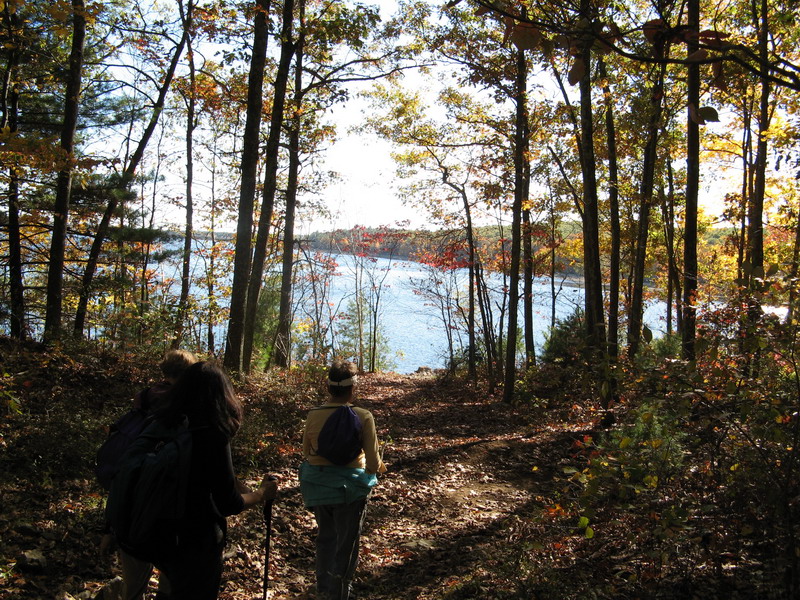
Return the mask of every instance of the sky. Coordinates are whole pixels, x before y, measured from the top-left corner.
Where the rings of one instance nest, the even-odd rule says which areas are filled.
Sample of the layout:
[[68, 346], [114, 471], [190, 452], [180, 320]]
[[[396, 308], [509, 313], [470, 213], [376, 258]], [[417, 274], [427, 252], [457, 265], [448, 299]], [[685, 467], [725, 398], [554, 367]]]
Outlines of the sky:
[[[399, 191], [400, 182], [396, 179], [396, 168], [391, 156], [392, 147], [388, 142], [373, 134], [356, 134], [349, 131], [353, 127], [359, 125], [369, 107], [369, 102], [357, 96], [370, 85], [361, 83], [352, 86], [348, 103], [335, 105], [328, 118], [338, 126], [339, 138], [327, 152], [322, 169], [339, 173], [340, 180], [332, 183], [322, 194], [330, 211], [336, 214], [334, 221], [327, 224], [326, 229], [349, 228], [358, 225], [372, 227], [407, 222], [410, 228], [428, 228], [429, 219], [417, 209], [403, 204]], [[397, 8], [396, 0], [369, 0], [367, 4], [379, 6], [382, 18], [387, 21]], [[312, 230], [322, 224], [318, 219], [304, 224]], [[406, 80], [413, 80], [409, 85], [416, 85], [413, 81], [417, 79], [413, 74], [406, 74]]]
[[355, 102], [338, 108], [330, 117], [341, 126], [340, 138], [326, 154], [324, 169], [340, 173], [340, 179], [328, 186], [322, 194], [330, 210], [338, 215], [331, 228], [350, 228], [355, 225], [373, 226], [392, 225], [400, 221], [409, 221], [412, 228], [423, 228], [426, 223], [425, 216], [418, 210], [404, 205], [399, 194], [399, 183], [395, 174], [396, 167], [390, 155], [392, 148], [388, 142], [370, 134], [356, 134], [346, 131], [350, 126], [356, 124], [362, 114], [361, 102]]

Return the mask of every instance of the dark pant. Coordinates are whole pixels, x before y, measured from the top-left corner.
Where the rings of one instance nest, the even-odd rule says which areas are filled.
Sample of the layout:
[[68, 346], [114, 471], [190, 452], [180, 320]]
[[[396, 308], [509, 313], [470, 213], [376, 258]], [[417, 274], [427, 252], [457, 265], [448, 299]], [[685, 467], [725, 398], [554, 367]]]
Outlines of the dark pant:
[[[136, 558], [124, 551], [120, 549], [120, 560], [124, 585], [123, 590], [123, 600], [143, 600], [153, 571], [153, 564]], [[164, 597], [168, 597], [170, 590], [167, 577], [161, 572], [159, 575], [158, 592]]]
[[326, 505], [313, 507], [318, 527], [318, 533], [316, 541], [316, 563], [317, 595], [319, 600], [349, 600], [350, 587], [358, 559], [360, 535], [366, 513], [366, 498], [347, 504]]
[[171, 585], [170, 600], [216, 600], [218, 596], [222, 571], [222, 553], [224, 545], [224, 535], [218, 524], [206, 522], [187, 527], [179, 533], [177, 546], [169, 554], [155, 564], [159, 570], [166, 574]]

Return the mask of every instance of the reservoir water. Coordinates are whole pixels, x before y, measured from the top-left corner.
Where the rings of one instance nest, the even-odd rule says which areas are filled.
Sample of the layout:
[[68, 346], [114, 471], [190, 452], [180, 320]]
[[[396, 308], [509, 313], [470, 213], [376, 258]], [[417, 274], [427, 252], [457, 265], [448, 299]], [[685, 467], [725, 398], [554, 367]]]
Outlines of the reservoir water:
[[[430, 271], [425, 265], [416, 262], [378, 258], [370, 260], [365, 268], [370, 270], [376, 280], [382, 280], [382, 294], [379, 313], [380, 329], [385, 342], [386, 356], [394, 371], [405, 374], [415, 372], [419, 367], [444, 368], [448, 359], [446, 328], [440, 315], [440, 310], [418, 293], [419, 282], [429, 278]], [[334, 321], [341, 322], [349, 300], [355, 296], [357, 274], [356, 262], [365, 258], [339, 254], [331, 256], [338, 266], [330, 280], [328, 300], [334, 312], [338, 312]], [[533, 290], [534, 312], [534, 332], [537, 354], [541, 349], [551, 323], [552, 292], [549, 278], [535, 280]], [[566, 281], [556, 281], [555, 317], [558, 321], [569, 317], [577, 307], [583, 307], [583, 288]], [[643, 321], [657, 337], [665, 332], [665, 303], [658, 301], [647, 304]], [[461, 269], [453, 273], [461, 298], [460, 303], [466, 311], [467, 269]], [[497, 274], [488, 275], [489, 287], [493, 289], [493, 302], [500, 304], [503, 294], [503, 277]], [[162, 265], [167, 276], [173, 278], [172, 293], [177, 295], [179, 288], [179, 267], [174, 264], [170, 267]], [[295, 304], [308, 301], [308, 294], [299, 283], [295, 288]], [[225, 332], [223, 323], [215, 333], [218, 345], [224, 341]], [[193, 291], [202, 306], [205, 302], [202, 288], [194, 287]], [[195, 276], [199, 276], [203, 261], [194, 263]], [[295, 314], [300, 315], [304, 312], [296, 308]], [[522, 327], [521, 313], [517, 323]], [[466, 347], [466, 337], [461, 340]]]
[[[445, 326], [437, 308], [415, 291], [419, 286], [414, 284], [429, 277], [426, 267], [420, 263], [379, 258], [367, 268], [372, 269], [378, 279], [383, 277], [380, 316], [382, 331], [388, 346], [388, 358], [398, 373], [412, 373], [420, 367], [443, 368], [447, 361], [447, 344]], [[533, 294], [534, 306], [534, 331], [537, 353], [541, 348], [551, 324], [552, 293], [549, 279], [537, 279], [534, 284]], [[354, 295], [356, 284], [354, 257], [347, 255], [334, 255], [339, 267], [331, 283], [330, 297], [331, 303], [344, 305], [348, 296]], [[555, 305], [556, 320], [562, 320], [573, 314], [577, 307], [583, 307], [583, 289], [573, 284], [557, 283], [557, 295]], [[665, 303], [653, 302], [645, 310], [644, 321], [657, 337], [665, 330]], [[466, 269], [456, 272], [463, 305], [465, 305], [468, 274]], [[501, 275], [491, 275], [490, 282], [499, 303], [503, 283]]]

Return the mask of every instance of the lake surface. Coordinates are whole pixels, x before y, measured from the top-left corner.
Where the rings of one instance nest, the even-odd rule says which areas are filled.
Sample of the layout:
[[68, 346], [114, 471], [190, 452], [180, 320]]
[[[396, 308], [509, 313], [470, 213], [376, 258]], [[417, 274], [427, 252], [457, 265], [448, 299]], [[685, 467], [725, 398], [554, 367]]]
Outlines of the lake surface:
[[[368, 267], [378, 279], [385, 277], [383, 281], [380, 309], [380, 327], [388, 349], [387, 354], [394, 371], [404, 374], [415, 372], [419, 367], [444, 368], [448, 361], [446, 330], [437, 308], [415, 291], [419, 286], [419, 281], [428, 278], [429, 274], [424, 265], [415, 262], [377, 258]], [[354, 297], [356, 276], [355, 259], [352, 255], [332, 255], [338, 266], [331, 280], [329, 300], [334, 307], [338, 307], [339, 315], [347, 310], [348, 299]], [[533, 282], [535, 351], [540, 352], [551, 323], [551, 291], [549, 279], [542, 278]], [[562, 320], [570, 316], [577, 307], [583, 307], [583, 288], [567, 282], [557, 283], [556, 320]], [[651, 302], [645, 309], [644, 322], [657, 338], [664, 333], [666, 305], [662, 302]], [[503, 283], [501, 275], [489, 275], [489, 286], [494, 289], [494, 302], [501, 302]], [[466, 309], [467, 269], [455, 272], [462, 299], [462, 304]], [[176, 294], [179, 290], [179, 266], [174, 264], [172, 292]], [[216, 340], [221, 344], [225, 338], [225, 323], [216, 330]], [[193, 293], [203, 302], [204, 290], [193, 286]], [[202, 261], [197, 260], [194, 266], [195, 275], [199, 275]], [[295, 302], [302, 302], [300, 288], [296, 287]], [[520, 305], [519, 328], [523, 325]], [[462, 339], [466, 347], [466, 335]]]
[[[419, 263], [378, 258], [371, 267], [380, 278], [385, 274], [381, 303], [381, 324], [389, 349], [389, 358], [398, 373], [412, 373], [420, 367], [444, 368], [447, 360], [447, 341], [444, 325], [437, 310], [415, 291], [414, 281], [425, 279], [428, 275], [423, 265]], [[551, 292], [549, 279], [540, 279], [534, 282], [534, 332], [537, 353], [541, 348], [551, 324]], [[355, 271], [352, 257], [348, 255], [334, 255], [339, 267], [331, 285], [331, 301], [337, 303], [355, 292]], [[560, 320], [569, 317], [578, 306], [583, 307], [583, 288], [565, 284], [560, 287], [556, 302], [556, 318]], [[650, 303], [645, 312], [644, 321], [657, 337], [665, 331], [665, 304], [661, 302]], [[490, 285], [494, 287], [498, 298], [503, 285], [501, 276], [493, 274]], [[465, 268], [457, 273], [461, 289], [467, 290], [468, 273]], [[521, 314], [518, 323], [522, 327]], [[466, 304], [465, 294], [462, 302]]]

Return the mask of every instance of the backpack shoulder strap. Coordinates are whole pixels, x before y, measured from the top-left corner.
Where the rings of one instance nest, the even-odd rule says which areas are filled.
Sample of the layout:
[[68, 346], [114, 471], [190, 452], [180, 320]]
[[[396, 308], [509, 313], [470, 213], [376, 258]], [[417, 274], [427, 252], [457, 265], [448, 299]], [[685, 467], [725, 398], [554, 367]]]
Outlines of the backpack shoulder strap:
[[141, 410], [145, 412], [149, 412], [150, 406], [150, 397], [151, 387], [149, 386], [137, 393], [134, 402], [134, 408]]

